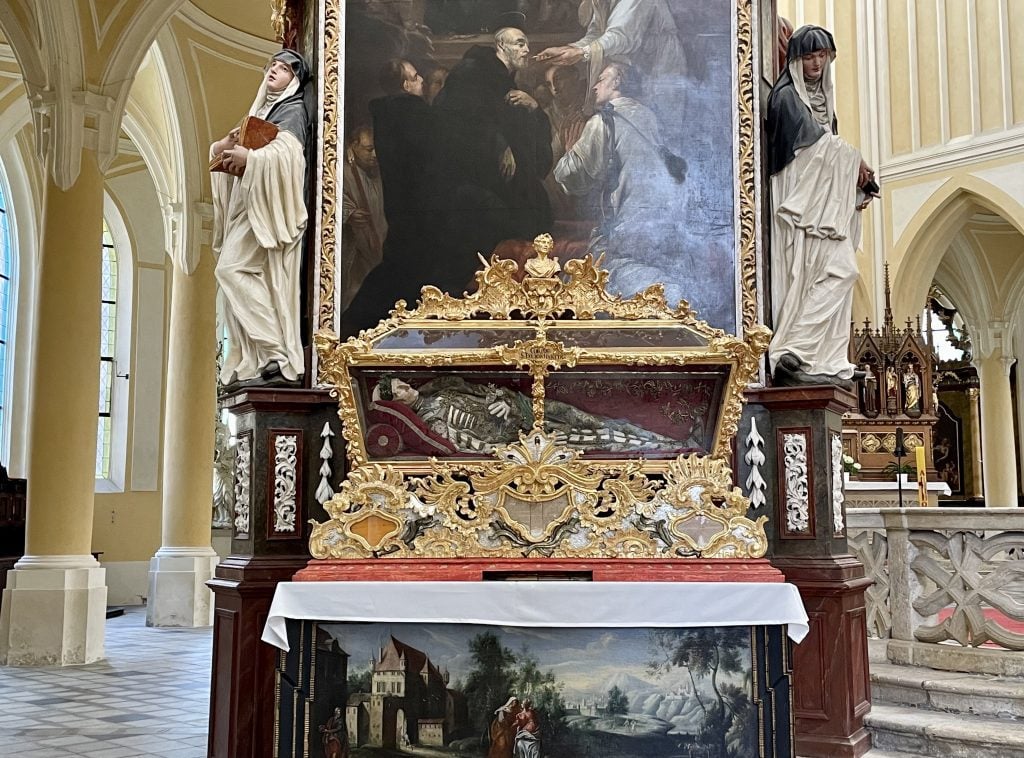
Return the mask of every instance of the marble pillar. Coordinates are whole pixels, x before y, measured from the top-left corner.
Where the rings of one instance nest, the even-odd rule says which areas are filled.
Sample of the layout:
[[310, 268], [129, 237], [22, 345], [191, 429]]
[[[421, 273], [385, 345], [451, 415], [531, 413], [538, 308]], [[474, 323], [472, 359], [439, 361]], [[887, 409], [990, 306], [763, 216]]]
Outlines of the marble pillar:
[[1016, 460], [1016, 446], [1013, 426], [1014, 408], [1009, 372], [1015, 360], [999, 351], [995, 351], [987, 357], [976, 358], [975, 365], [978, 371], [980, 383], [982, 467], [985, 503], [986, 507], [1015, 507], [1018, 503], [1018, 494]]
[[212, 250], [203, 248], [195, 271], [190, 276], [175, 266], [173, 274], [170, 314], [167, 391], [164, 428], [162, 493], [163, 497], [161, 546], [150, 562], [147, 625], [162, 627], [199, 627], [213, 624], [212, 593], [205, 583], [212, 578], [219, 559], [211, 544], [212, 488], [216, 402], [216, 291]]
[[103, 179], [94, 151], [84, 149], [77, 181], [62, 191], [49, 174], [45, 189], [34, 325], [35, 358], [31, 371], [31, 395], [27, 466], [27, 513], [25, 554], [9, 574], [0, 612], [0, 663], [29, 666], [89, 663], [103, 658], [106, 599], [105, 571], [91, 554], [92, 543], [99, 380]]

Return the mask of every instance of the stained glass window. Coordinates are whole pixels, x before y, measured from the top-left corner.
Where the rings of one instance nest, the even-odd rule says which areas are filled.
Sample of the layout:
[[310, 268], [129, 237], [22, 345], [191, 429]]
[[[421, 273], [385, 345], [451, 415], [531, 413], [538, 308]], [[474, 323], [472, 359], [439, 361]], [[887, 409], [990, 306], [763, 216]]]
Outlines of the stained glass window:
[[100, 379], [98, 427], [95, 476], [99, 479], [109, 478], [112, 434], [112, 400], [115, 365], [118, 270], [116, 249], [105, 221], [103, 231], [102, 252], [100, 346]]
[[13, 278], [13, 253], [6, 198], [0, 187], [0, 430], [3, 429], [8, 402], [7, 391], [8, 346], [10, 342], [11, 320], [10, 315]]

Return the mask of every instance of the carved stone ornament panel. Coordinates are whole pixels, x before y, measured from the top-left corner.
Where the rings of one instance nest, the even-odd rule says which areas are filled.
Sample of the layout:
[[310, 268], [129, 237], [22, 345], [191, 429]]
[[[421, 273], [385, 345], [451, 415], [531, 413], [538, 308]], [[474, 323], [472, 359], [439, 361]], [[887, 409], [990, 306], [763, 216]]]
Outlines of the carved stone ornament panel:
[[296, 529], [297, 469], [298, 459], [298, 436], [294, 434], [279, 434], [274, 439], [274, 479], [273, 502], [273, 531], [277, 533], [294, 533]]
[[800, 432], [783, 434], [783, 447], [784, 463], [786, 532], [793, 534], [810, 534], [808, 455], [808, 436]]
[[[743, 341], [701, 322], [685, 302], [670, 309], [658, 284], [630, 298], [607, 293], [607, 275], [590, 257], [561, 264], [550, 256], [552, 239], [544, 234], [533, 243], [537, 255], [524, 263], [492, 257], [478, 274], [476, 292], [459, 299], [424, 286], [420, 303], [412, 312], [400, 306], [380, 325], [342, 343], [329, 331], [316, 334], [321, 373], [337, 394], [350, 468], [337, 493], [323, 505], [331, 518], [313, 527], [308, 547], [315, 558], [416, 557], [762, 557], [767, 550], [763, 518], [748, 519], [749, 501], [733, 483], [730, 463], [746, 387], [754, 378], [771, 333], [762, 326], [750, 326]], [[403, 444], [425, 446], [419, 456], [386, 458]]]
[[248, 538], [250, 529], [251, 481], [252, 457], [251, 440], [251, 434], [245, 433], [238, 436], [234, 472], [234, 525], [236, 538]]
[[837, 536], [843, 535], [845, 530], [844, 515], [843, 464], [843, 447], [841, 435], [833, 433], [831, 437], [831, 469], [833, 534]]

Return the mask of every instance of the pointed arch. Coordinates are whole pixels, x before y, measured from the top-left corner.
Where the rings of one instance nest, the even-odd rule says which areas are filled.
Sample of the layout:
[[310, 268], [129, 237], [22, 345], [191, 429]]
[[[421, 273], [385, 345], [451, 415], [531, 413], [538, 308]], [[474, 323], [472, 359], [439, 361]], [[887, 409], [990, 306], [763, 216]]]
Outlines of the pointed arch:
[[1004, 191], [984, 180], [973, 176], [963, 176], [950, 179], [933, 193], [911, 220], [893, 251], [892, 259], [899, 265], [894, 276], [893, 299], [894, 308], [898, 309], [897, 318], [914, 315], [925, 301], [928, 289], [942, 260], [956, 236], [973, 214], [980, 208], [999, 215], [1024, 235], [1024, 207]]

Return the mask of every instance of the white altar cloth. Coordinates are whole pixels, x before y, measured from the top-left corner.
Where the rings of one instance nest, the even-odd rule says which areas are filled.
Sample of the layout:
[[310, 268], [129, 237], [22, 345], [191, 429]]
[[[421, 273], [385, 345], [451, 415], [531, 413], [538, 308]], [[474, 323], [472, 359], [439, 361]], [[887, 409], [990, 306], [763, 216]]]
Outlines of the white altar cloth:
[[261, 640], [287, 651], [286, 620], [477, 624], [522, 627], [687, 627], [788, 625], [788, 636], [798, 643], [808, 634], [808, 619], [797, 588], [789, 583], [512, 581], [508, 582], [285, 582], [278, 584]]

